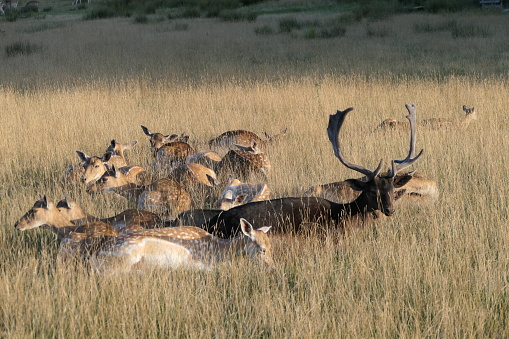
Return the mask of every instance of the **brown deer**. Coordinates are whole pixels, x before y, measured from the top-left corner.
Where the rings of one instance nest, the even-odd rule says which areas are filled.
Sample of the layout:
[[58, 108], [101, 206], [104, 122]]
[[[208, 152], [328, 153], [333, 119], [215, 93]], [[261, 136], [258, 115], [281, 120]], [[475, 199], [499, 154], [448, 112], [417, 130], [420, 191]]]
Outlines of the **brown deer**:
[[234, 150], [230, 150], [222, 159], [218, 164], [216, 168], [216, 174], [217, 172], [221, 179], [230, 174], [241, 178], [241, 180], [248, 180], [253, 175], [261, 175], [265, 180], [271, 171], [271, 164], [266, 154], [259, 151], [258, 144], [255, 140], [252, 140], [249, 147], [243, 146], [238, 146], [242, 149]]
[[306, 221], [322, 227], [329, 227], [333, 224], [338, 224], [344, 233], [347, 222], [358, 223], [363, 226], [377, 210], [388, 216], [395, 214], [394, 203], [394, 189], [405, 185], [412, 177], [411, 173], [398, 177], [398, 172], [415, 163], [421, 155], [423, 151], [413, 158], [415, 150], [416, 120], [416, 108], [412, 105], [406, 105], [411, 128], [410, 149], [407, 157], [403, 160], [394, 160], [386, 175], [380, 175], [383, 159], [374, 171], [353, 163], [344, 157], [340, 144], [340, 131], [346, 115], [354, 109], [350, 107], [344, 111], [338, 110], [336, 114], [330, 116], [327, 132], [335, 155], [343, 165], [364, 175], [368, 180], [350, 179], [346, 181], [352, 188], [362, 193], [352, 202], [341, 204], [317, 197], [297, 197], [276, 199], [251, 203], [232, 208], [219, 214], [211, 220], [207, 230], [221, 237], [230, 237], [238, 233], [238, 228], [234, 221], [244, 217], [247, 221], [273, 225], [276, 233], [294, 233], [303, 230], [302, 224]]
[[123, 173], [129, 181], [138, 184], [144, 184], [148, 179], [148, 175], [142, 167], [138, 166], [126, 166], [124, 159], [114, 155], [109, 151], [105, 153], [102, 157], [92, 156], [90, 157], [83, 152], [77, 150], [76, 152], [83, 163], [84, 172], [80, 180], [83, 183], [88, 184], [101, 178], [103, 174], [107, 172], [109, 166], [113, 165]]
[[[430, 129], [454, 128], [459, 129], [463, 129], [467, 128], [472, 121], [477, 120], [477, 115], [475, 109], [475, 107], [469, 108], [464, 104], [462, 108], [465, 113], [465, 117], [461, 120], [441, 118], [435, 118], [425, 119], [418, 123], [421, 126]], [[387, 129], [402, 128], [400, 127], [408, 128], [408, 122], [403, 121], [399, 121], [394, 118], [388, 118], [383, 121], [377, 128]]]
[[242, 130], [234, 130], [225, 132], [209, 141], [208, 142], [209, 147], [214, 148], [222, 147], [223, 148], [236, 149], [237, 145], [249, 147], [253, 140], [260, 145], [276, 142], [280, 140], [285, 137], [287, 132], [287, 128], [280, 133], [273, 135], [263, 132], [267, 140], [263, 140], [255, 133], [250, 131]]
[[248, 203], [259, 201], [274, 199], [274, 194], [267, 185], [263, 183], [255, 184], [246, 184], [237, 179], [230, 178], [229, 183], [222, 193], [220, 197], [216, 202], [215, 207], [221, 210], [225, 210]]
[[[127, 166], [127, 163], [125, 155], [125, 151], [133, 149], [137, 145], [138, 141], [134, 140], [124, 143], [120, 143], [113, 139], [112, 139], [109, 146], [106, 148], [105, 153], [109, 152], [113, 155], [110, 160], [110, 163], [118, 167], [116, 168]], [[119, 160], [116, 160], [118, 156]]]
[[65, 195], [64, 199], [60, 200], [56, 206], [59, 211], [60, 212], [75, 225], [84, 225], [96, 221], [100, 221], [109, 224], [117, 231], [137, 225], [141, 226], [143, 228], [149, 228], [162, 227], [164, 224], [163, 220], [157, 215], [147, 211], [132, 209], [128, 209], [114, 216], [100, 219], [100, 218], [93, 216], [84, 211], [78, 204], [69, 197]]
[[186, 158], [190, 155], [196, 153], [193, 147], [187, 143], [189, 136], [184, 133], [180, 136], [175, 134], [171, 135], [164, 135], [160, 133], [153, 133], [146, 127], [142, 125], [141, 127], [144, 133], [150, 137], [150, 142], [153, 153], [155, 159], [154, 164], [155, 171], [167, 170], [185, 162]]
[[175, 216], [179, 213], [191, 209], [191, 199], [189, 195], [182, 186], [172, 180], [166, 179], [160, 179], [150, 184], [141, 186], [134, 183], [130, 182], [128, 178], [113, 166], [109, 171], [108, 171], [98, 180], [90, 185], [87, 190], [90, 193], [94, 193], [112, 191], [120, 195], [137, 204], [137, 209], [150, 211], [157, 214]]

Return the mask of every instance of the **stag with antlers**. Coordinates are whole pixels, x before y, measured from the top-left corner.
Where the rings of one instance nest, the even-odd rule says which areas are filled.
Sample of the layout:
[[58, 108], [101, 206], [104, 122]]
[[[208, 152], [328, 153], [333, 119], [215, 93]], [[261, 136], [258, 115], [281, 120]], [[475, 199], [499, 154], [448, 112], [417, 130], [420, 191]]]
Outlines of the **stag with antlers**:
[[222, 213], [213, 218], [207, 228], [209, 232], [222, 237], [231, 237], [238, 234], [238, 218], [244, 218], [252, 223], [272, 225], [275, 233], [296, 233], [301, 231], [305, 222], [311, 223], [320, 227], [339, 226], [343, 231], [347, 223], [354, 220], [362, 225], [369, 220], [374, 212], [380, 211], [387, 216], [394, 215], [394, 189], [405, 185], [412, 177], [412, 173], [398, 176], [398, 172], [414, 164], [422, 154], [423, 150], [415, 157], [416, 111], [414, 105], [405, 105], [409, 113], [406, 118], [410, 121], [411, 132], [409, 153], [405, 159], [392, 161], [386, 175], [380, 175], [383, 159], [374, 171], [353, 163], [344, 156], [340, 143], [340, 131], [347, 114], [354, 109], [350, 108], [343, 111], [338, 110], [336, 114], [330, 116], [327, 132], [335, 155], [343, 165], [365, 176], [367, 180], [350, 179], [346, 181], [352, 188], [361, 192], [355, 200], [349, 203], [340, 204], [322, 198], [312, 197], [289, 197], [251, 203], [236, 207]]

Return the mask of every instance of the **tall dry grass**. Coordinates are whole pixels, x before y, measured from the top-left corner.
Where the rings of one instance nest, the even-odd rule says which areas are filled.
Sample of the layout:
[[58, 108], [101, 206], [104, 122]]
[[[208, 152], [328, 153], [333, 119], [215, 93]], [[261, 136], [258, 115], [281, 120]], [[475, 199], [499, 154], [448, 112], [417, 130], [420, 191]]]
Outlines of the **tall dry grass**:
[[[249, 49], [223, 24], [204, 22], [215, 39], [205, 38], [187, 43], [177, 63], [142, 55], [141, 49], [130, 50], [120, 32], [130, 31], [142, 41], [161, 38], [152, 31], [165, 26], [139, 27], [118, 19], [97, 25], [75, 22], [53, 32], [54, 40], [44, 33], [25, 37], [63, 48], [59, 54], [52, 47], [46, 55], [15, 59], [27, 67], [24, 77], [7, 68], [0, 93], [2, 108], [0, 159], [0, 332], [3, 337], [312, 337], [503, 337], [507, 335], [509, 304], [506, 299], [509, 280], [508, 188], [507, 74], [436, 77], [405, 73], [405, 65], [393, 65], [391, 75], [366, 76], [373, 71], [359, 44], [348, 52], [360, 61], [340, 75], [335, 57], [326, 53], [325, 42], [294, 40], [277, 35], [260, 54], [269, 59], [269, 51], [275, 50], [274, 64], [264, 64], [258, 78], [253, 65], [245, 72], [226, 46], [236, 43], [242, 60]], [[209, 272], [155, 270], [151, 272], [118, 277], [98, 276], [79, 264], [60, 261], [56, 239], [46, 230], [16, 232], [12, 225], [33, 203], [40, 192], [57, 201], [66, 190], [92, 214], [107, 217], [131, 205], [113, 197], [89, 197], [80, 187], [60, 187], [60, 175], [65, 166], [78, 160], [74, 150], [101, 155], [112, 137], [120, 141], [139, 140], [139, 145], [128, 155], [131, 164], [149, 164], [148, 140], [138, 125], [166, 133], [186, 131], [199, 150], [204, 149], [204, 141], [228, 129], [276, 132], [288, 126], [289, 134], [285, 142], [267, 150], [274, 167], [268, 183], [278, 196], [298, 195], [312, 185], [358, 176], [335, 159], [325, 133], [328, 115], [351, 106], [356, 107], [345, 122], [343, 146], [350, 159], [372, 168], [380, 161], [405, 157], [408, 147], [408, 132], [376, 132], [375, 125], [388, 116], [405, 117], [404, 103], [415, 103], [419, 119], [434, 117], [462, 118], [461, 105], [475, 106], [481, 119], [464, 131], [418, 131], [417, 145], [426, 151], [415, 167], [438, 182], [441, 194], [436, 205], [400, 208], [396, 213], [339, 242], [334, 236], [318, 238], [274, 238], [276, 267], [270, 271], [241, 258]], [[276, 58], [288, 46], [295, 46], [289, 53], [313, 55], [310, 69], [294, 67]], [[64, 40], [69, 31], [97, 41], [93, 48], [83, 47], [79, 56], [63, 41], [74, 44], [74, 39]], [[189, 48], [199, 49], [217, 39], [210, 57], [213, 66], [195, 63]], [[365, 51], [389, 69], [390, 65], [373, 56], [392, 48], [377, 40], [363, 39]], [[413, 48], [401, 42], [401, 53], [394, 52], [394, 60], [403, 60]], [[63, 72], [43, 67], [59, 55]], [[453, 51], [444, 55], [445, 68], [450, 70]], [[476, 61], [464, 56], [465, 70], [475, 67]], [[408, 16], [399, 20], [428, 20], [435, 17]], [[181, 76], [164, 79], [173, 69], [180, 69]], [[97, 66], [97, 74], [86, 79], [91, 64]], [[426, 68], [407, 59], [407, 67]], [[326, 42], [332, 45], [346, 43], [342, 39]], [[440, 64], [438, 58], [430, 58], [429, 65]], [[100, 30], [117, 26], [118, 32]], [[121, 70], [123, 63], [137, 66]], [[278, 44], [286, 38], [289, 45]], [[22, 69], [18, 62], [11, 68]], [[243, 22], [235, 32], [242, 32]]]

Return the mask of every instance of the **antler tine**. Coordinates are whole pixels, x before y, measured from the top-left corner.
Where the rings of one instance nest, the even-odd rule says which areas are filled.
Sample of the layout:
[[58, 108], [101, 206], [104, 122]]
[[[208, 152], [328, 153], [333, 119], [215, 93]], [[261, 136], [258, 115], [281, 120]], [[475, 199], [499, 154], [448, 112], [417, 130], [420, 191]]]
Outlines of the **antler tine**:
[[382, 165], [383, 161], [382, 159], [377, 167], [374, 172], [362, 166], [354, 164], [345, 158], [341, 150], [339, 138], [339, 133], [342, 126], [345, 118], [348, 113], [353, 110], [353, 106], [343, 111], [338, 110], [336, 114], [330, 115], [329, 122], [327, 130], [329, 140], [332, 144], [335, 156], [340, 160], [340, 162], [348, 168], [356, 171], [364, 175], [370, 179], [373, 179], [380, 172]]
[[405, 107], [406, 107], [409, 113], [406, 117], [409, 120], [411, 133], [410, 138], [410, 147], [409, 152], [406, 158], [402, 160], [394, 160], [398, 165], [394, 167], [390, 171], [389, 176], [394, 176], [400, 171], [407, 167], [411, 166], [423, 153], [424, 149], [421, 150], [417, 156], [415, 156], [416, 136], [416, 124], [417, 126], [416, 117], [416, 109], [414, 104], [410, 105], [405, 103]]

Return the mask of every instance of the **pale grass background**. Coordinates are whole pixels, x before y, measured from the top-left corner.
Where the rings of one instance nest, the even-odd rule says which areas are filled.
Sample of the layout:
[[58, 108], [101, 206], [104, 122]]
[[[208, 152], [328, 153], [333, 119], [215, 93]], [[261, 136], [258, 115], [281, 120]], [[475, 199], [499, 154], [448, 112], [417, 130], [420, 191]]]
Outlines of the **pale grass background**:
[[[509, 233], [508, 228], [508, 162], [507, 73], [497, 73], [508, 60], [500, 44], [507, 29], [499, 16], [481, 17], [480, 25], [492, 25], [493, 37], [454, 40], [440, 34], [415, 38], [398, 27], [420, 20], [449, 20], [440, 16], [406, 16], [379, 23], [392, 26], [394, 36], [383, 40], [366, 38], [362, 25], [352, 27], [345, 38], [329, 40], [308, 40], [282, 35], [256, 37], [252, 29], [262, 22], [233, 24], [207, 20], [189, 21], [189, 31], [175, 32], [169, 22], [136, 27], [127, 18], [94, 22], [69, 21], [65, 27], [31, 34], [22, 33], [25, 22], [12, 23], [0, 46], [20, 38], [41, 43], [46, 48], [43, 54], [4, 60], [13, 66], [2, 72], [0, 142], [0, 335], [6, 337], [149, 337], [170, 335], [176, 337], [435, 337], [506, 337], [508, 330]], [[405, 119], [404, 103], [415, 103], [419, 120], [432, 117], [462, 118], [461, 105], [475, 106], [480, 119], [464, 131], [418, 131], [417, 147], [426, 149], [415, 168], [437, 181], [441, 194], [436, 205], [399, 208], [397, 213], [338, 243], [336, 238], [274, 238], [276, 267], [272, 272], [240, 259], [210, 272], [160, 271], [116, 277], [97, 276], [79, 265], [61, 263], [56, 256], [58, 246], [49, 231], [14, 232], [13, 223], [32, 206], [39, 192], [59, 201], [67, 191], [93, 215], [109, 216], [131, 206], [121, 198], [90, 197], [79, 187], [61, 188], [59, 178], [66, 165], [77, 161], [76, 150], [100, 156], [112, 138], [122, 141], [139, 140], [138, 147], [127, 155], [132, 164], [149, 165], [148, 142], [139, 125], [164, 133], [189, 133], [197, 150], [205, 150], [204, 142], [224, 131], [237, 128], [274, 133], [288, 127], [288, 137], [283, 143], [267, 150], [274, 167], [268, 183], [278, 196], [298, 196], [310, 186], [358, 176], [335, 159], [325, 133], [328, 115], [352, 106], [356, 108], [345, 122], [343, 148], [352, 160], [374, 169], [379, 160], [403, 159], [408, 149], [408, 132], [376, 132], [377, 123], [390, 116]], [[446, 72], [458, 68], [473, 76], [451, 76]], [[474, 48], [475, 54], [456, 54], [464, 47]], [[485, 69], [479, 68], [483, 56], [487, 60]], [[344, 60], [337, 56], [347, 46]], [[164, 47], [153, 47], [165, 40]], [[501, 50], [500, 59], [492, 57]]]

